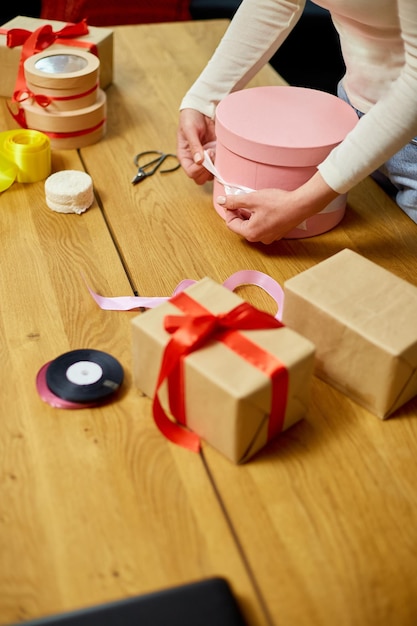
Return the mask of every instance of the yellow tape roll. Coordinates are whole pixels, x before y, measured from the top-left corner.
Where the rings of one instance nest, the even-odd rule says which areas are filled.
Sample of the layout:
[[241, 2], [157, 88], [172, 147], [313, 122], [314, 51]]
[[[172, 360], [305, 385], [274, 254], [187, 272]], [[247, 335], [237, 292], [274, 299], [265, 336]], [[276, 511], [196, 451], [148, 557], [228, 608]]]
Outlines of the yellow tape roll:
[[44, 134], [36, 130], [24, 129], [19, 129], [0, 133], [0, 192], [7, 189], [16, 181], [22, 183], [31, 183], [46, 179], [50, 175], [51, 169], [51, 150], [49, 138]]

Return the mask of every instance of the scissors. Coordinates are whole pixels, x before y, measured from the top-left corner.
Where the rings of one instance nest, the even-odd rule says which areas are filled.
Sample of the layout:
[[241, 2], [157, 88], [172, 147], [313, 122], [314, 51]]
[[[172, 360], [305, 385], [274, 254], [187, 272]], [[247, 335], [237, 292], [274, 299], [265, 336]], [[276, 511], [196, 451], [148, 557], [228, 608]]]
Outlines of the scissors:
[[[176, 154], [166, 153], [154, 150], [156, 151], [147, 151], [137, 154], [134, 158], [134, 163], [138, 168], [137, 172], [131, 182], [135, 185], [156, 172], [167, 159], [174, 159], [178, 161]], [[161, 174], [175, 171], [180, 168], [180, 163], [177, 162], [174, 167], [167, 169], [160, 169]], [[141, 165], [140, 161], [147, 156], [148, 156], [152, 159]]]

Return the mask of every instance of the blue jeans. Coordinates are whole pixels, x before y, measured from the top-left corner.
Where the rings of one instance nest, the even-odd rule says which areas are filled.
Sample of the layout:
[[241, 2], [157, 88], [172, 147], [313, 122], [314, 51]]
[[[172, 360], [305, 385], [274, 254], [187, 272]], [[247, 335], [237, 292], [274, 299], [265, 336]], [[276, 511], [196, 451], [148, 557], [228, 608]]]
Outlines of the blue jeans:
[[[391, 196], [394, 198], [398, 206], [417, 224], [417, 136], [392, 157], [380, 168], [372, 174], [372, 178]], [[337, 93], [339, 97], [350, 104], [349, 100], [343, 87], [340, 81]], [[363, 113], [355, 109], [360, 118]]]

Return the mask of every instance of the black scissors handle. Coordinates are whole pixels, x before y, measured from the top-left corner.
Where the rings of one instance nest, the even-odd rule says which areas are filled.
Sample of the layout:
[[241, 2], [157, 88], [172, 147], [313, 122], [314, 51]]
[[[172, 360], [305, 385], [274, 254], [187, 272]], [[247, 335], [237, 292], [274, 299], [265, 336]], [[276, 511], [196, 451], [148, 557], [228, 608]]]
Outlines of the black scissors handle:
[[[166, 153], [159, 151], [146, 151], [138, 154], [134, 157], [134, 163], [138, 168], [137, 172], [132, 180], [132, 184], [136, 184], [148, 177], [153, 175], [167, 158], [173, 158], [177, 159], [176, 155], [172, 153]], [[161, 169], [159, 173], [167, 173], [179, 169], [180, 164], [179, 162], [172, 168]], [[145, 156], [149, 156], [152, 155], [156, 157], [140, 166], [140, 162]]]

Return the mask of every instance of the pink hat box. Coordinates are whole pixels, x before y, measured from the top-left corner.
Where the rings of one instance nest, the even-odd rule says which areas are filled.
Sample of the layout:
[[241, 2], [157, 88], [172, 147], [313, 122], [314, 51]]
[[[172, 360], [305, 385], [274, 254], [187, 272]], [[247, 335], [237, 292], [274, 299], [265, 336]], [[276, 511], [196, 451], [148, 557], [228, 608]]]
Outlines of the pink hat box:
[[[215, 166], [222, 179], [232, 185], [239, 185], [253, 189], [274, 188], [292, 190], [300, 186], [313, 176], [318, 166], [355, 126], [359, 119], [352, 107], [341, 99], [329, 93], [309, 88], [286, 86], [268, 86], [244, 89], [230, 94], [217, 105], [215, 124], [217, 140]], [[285, 236], [290, 239], [315, 236], [334, 228], [342, 219], [345, 213], [347, 194], [341, 194], [321, 212], [309, 218]], [[216, 197], [225, 193], [223, 184], [215, 179], [213, 189], [213, 204], [218, 214], [224, 218], [224, 209], [214, 201]]]

